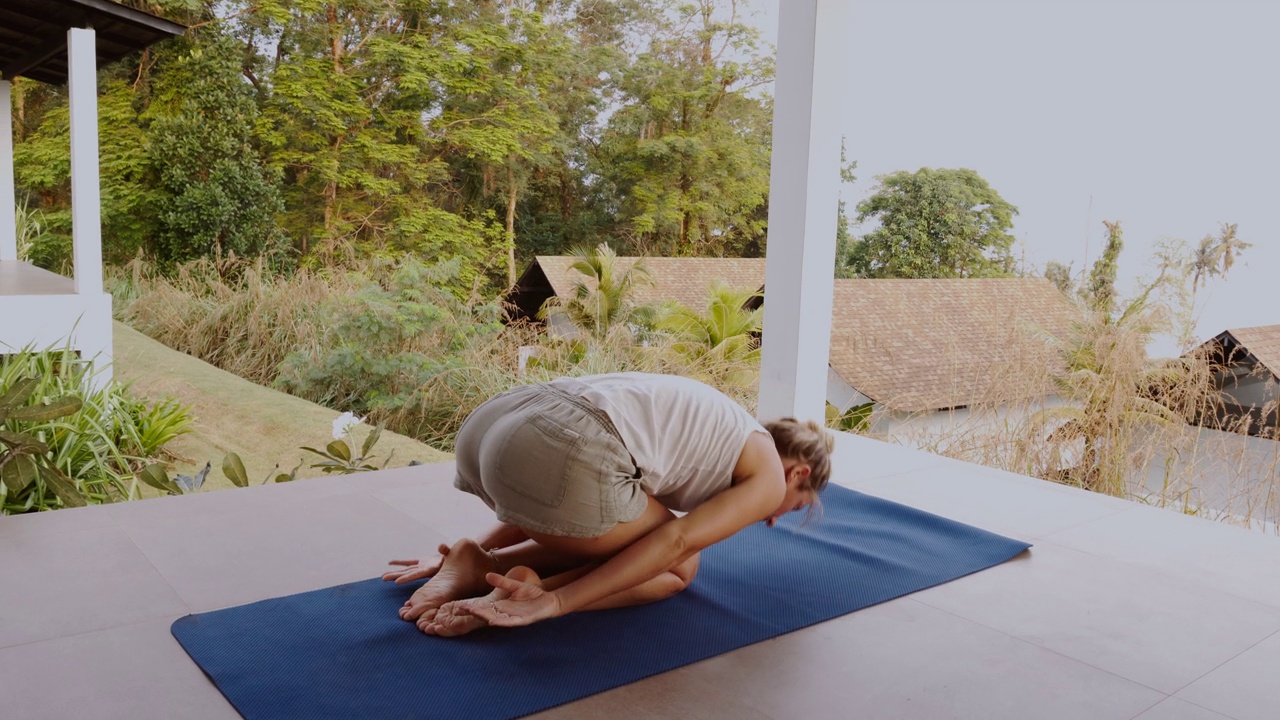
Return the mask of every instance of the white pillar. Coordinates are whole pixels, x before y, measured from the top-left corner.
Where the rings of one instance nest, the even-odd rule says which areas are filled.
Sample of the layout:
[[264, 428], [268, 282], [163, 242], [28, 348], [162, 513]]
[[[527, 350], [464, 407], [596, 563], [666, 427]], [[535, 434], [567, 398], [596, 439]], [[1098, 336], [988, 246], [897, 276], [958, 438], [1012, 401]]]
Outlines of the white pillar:
[[77, 294], [97, 294], [103, 292], [97, 102], [95, 37], [93, 29], [72, 28], [68, 32], [68, 62], [69, 70], [68, 89], [70, 114], [71, 184], [74, 278]]
[[14, 164], [11, 85], [10, 81], [0, 79], [0, 138], [0, 261], [17, 260], [16, 231], [16, 199], [13, 169]]
[[758, 413], [761, 418], [787, 416], [822, 421], [825, 416], [838, 204], [842, 101], [846, 90], [842, 78], [847, 68], [848, 0], [788, 0], [780, 3], [776, 70], [761, 373]]

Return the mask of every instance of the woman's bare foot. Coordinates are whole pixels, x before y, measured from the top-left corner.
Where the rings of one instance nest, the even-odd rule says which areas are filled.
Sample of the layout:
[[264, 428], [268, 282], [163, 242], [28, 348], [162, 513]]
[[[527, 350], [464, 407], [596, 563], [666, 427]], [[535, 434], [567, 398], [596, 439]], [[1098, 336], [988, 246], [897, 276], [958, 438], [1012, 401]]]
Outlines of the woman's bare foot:
[[451, 601], [480, 596], [492, 587], [485, 580], [486, 573], [496, 570], [496, 561], [473, 540], [463, 539], [453, 545], [445, 557], [442, 567], [429, 581], [415, 592], [399, 611], [401, 619], [417, 622], [426, 614], [434, 615], [440, 606]]
[[[452, 601], [444, 604], [429, 619], [425, 613], [418, 623], [419, 628], [428, 634], [446, 637], [452, 637], [466, 634], [487, 626], [487, 621], [471, 613], [471, 608], [479, 604], [491, 603], [507, 598], [510, 593], [504, 590], [495, 588], [487, 596]], [[541, 585], [541, 579], [532, 569], [522, 566], [517, 566], [507, 573], [506, 577], [520, 582]]]

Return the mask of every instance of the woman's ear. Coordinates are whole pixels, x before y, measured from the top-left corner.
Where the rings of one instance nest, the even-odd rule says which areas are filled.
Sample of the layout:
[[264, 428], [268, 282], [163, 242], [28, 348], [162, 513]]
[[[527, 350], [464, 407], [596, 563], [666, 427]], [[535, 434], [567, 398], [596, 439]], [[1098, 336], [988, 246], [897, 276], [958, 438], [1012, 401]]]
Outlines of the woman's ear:
[[811, 466], [806, 462], [802, 462], [792, 467], [788, 480], [794, 482], [804, 484], [807, 480], [811, 472]]

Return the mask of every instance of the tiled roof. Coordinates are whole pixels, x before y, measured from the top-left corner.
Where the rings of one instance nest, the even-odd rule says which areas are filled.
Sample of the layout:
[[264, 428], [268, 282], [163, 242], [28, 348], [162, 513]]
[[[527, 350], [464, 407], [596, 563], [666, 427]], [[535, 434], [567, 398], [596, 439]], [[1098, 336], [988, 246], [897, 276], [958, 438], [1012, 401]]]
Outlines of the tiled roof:
[[1280, 325], [1270, 325], [1231, 329], [1227, 331], [1261, 364], [1267, 368], [1275, 377], [1280, 378]]
[[[1076, 315], [1074, 307], [1048, 280], [1039, 279], [883, 280], [835, 280], [830, 365], [854, 389], [877, 402], [900, 411], [928, 410], [974, 404], [988, 398], [993, 384], [1002, 382], [1002, 374], [992, 369], [1006, 363], [1012, 352], [1027, 353], [1028, 337], [1038, 328], [1060, 336], [1067, 334]], [[637, 302], [672, 300], [693, 308], [705, 307], [708, 286], [719, 279], [736, 288], [760, 288], [764, 283], [765, 260], [757, 258], [694, 258], [646, 257], [645, 261], [656, 284], [637, 289]], [[568, 297], [583, 275], [572, 269], [572, 256], [537, 256], [536, 261], [557, 296]], [[625, 272], [637, 258], [619, 257], [619, 270]]]
[[[637, 302], [659, 302], [670, 299], [694, 309], [704, 309], [708, 300], [708, 289], [715, 281], [723, 281], [732, 288], [758, 290], [763, 286], [765, 275], [765, 260], [761, 258], [719, 258], [647, 257], [643, 260], [654, 282], [653, 286], [640, 286], [634, 295]], [[575, 283], [587, 277], [570, 267], [577, 258], [571, 256], [537, 256], [536, 260], [558, 297], [571, 297]], [[617, 272], [624, 272], [632, 266], [637, 257], [619, 257]]]
[[1002, 392], [1019, 392], [1009, 385], [1000, 368], [1010, 366], [1011, 355], [1024, 367], [1033, 366], [1041, 352], [1046, 363], [1057, 362], [1048, 344], [1034, 340], [1039, 329], [1060, 337], [1068, 334], [1078, 311], [1053, 284], [1044, 279], [935, 279], [923, 280], [869, 279], [835, 280], [830, 361], [832, 368], [856, 391], [894, 410], [919, 411], [971, 405]]

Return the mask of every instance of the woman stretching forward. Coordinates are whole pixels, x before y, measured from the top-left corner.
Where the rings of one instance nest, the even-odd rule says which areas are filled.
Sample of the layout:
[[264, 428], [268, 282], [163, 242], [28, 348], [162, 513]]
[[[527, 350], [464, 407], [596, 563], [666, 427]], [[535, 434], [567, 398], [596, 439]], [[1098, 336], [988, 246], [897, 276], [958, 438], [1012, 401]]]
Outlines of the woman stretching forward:
[[384, 574], [383, 579], [403, 583], [431, 577], [400, 609], [400, 616], [432, 635], [457, 636], [484, 626], [518, 626], [580, 610], [638, 605], [666, 598], [686, 588], [696, 575], [701, 550], [758, 521], [773, 525], [781, 515], [812, 505], [829, 479], [833, 439], [819, 424], [787, 418], [761, 425], [747, 411], [716, 389], [684, 377], [622, 372], [518, 387], [490, 399], [470, 414], [457, 435], [455, 487], [481, 498], [501, 523], [482, 536], [439, 547], [435, 558], [391, 561], [402, 568]]

